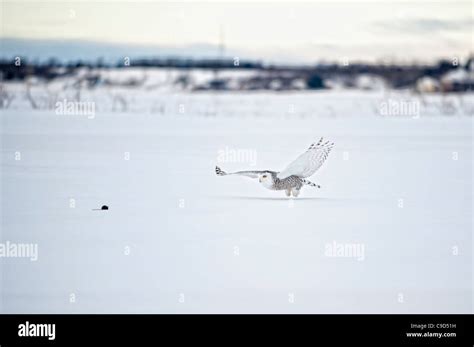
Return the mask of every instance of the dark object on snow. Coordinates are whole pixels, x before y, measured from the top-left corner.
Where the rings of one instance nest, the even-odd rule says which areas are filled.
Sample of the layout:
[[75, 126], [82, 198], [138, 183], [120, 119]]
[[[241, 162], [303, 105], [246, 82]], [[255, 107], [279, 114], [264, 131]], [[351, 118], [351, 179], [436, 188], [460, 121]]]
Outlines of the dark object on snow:
[[91, 209], [94, 211], [107, 210], [110, 208], [106, 205], [103, 205], [100, 209], [96, 208], [98, 209]]

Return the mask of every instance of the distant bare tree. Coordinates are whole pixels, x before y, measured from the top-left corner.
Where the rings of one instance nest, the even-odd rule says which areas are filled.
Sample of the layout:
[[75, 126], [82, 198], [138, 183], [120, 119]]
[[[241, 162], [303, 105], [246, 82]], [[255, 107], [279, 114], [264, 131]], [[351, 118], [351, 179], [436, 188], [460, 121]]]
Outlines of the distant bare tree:
[[165, 113], [165, 109], [164, 105], [158, 102], [154, 101], [152, 104], [151, 109], [151, 113], [156, 113], [163, 114]]
[[456, 114], [458, 110], [455, 103], [454, 99], [448, 97], [444, 94], [443, 93], [439, 107], [440, 112], [445, 115], [452, 115]]
[[459, 93], [457, 94], [459, 107], [465, 115], [472, 116], [474, 115], [474, 105], [468, 101], [466, 102], [465, 98], [465, 94], [461, 93]]
[[118, 93], [114, 92], [109, 92], [109, 94], [112, 100], [112, 111], [114, 112], [118, 111], [122, 112], [126, 112], [128, 109], [128, 102], [126, 98], [122, 95]]
[[49, 83], [45, 85], [46, 95], [46, 108], [49, 109], [53, 109], [55, 106], [59, 98], [59, 91], [53, 90], [52, 91], [49, 87]]
[[15, 97], [14, 95], [7, 90], [3, 84], [0, 84], [0, 109], [8, 109], [11, 104], [11, 103]]
[[33, 109], [39, 109], [37, 101], [35, 100], [31, 92], [31, 86], [32, 88], [31, 82], [27, 81], [26, 84], [26, 97], [30, 104]]

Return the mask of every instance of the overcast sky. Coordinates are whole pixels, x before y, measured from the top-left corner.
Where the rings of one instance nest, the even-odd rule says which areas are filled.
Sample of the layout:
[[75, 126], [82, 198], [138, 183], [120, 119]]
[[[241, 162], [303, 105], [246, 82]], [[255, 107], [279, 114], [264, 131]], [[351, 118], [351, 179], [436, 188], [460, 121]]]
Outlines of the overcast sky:
[[419, 1], [347, 1], [343, 2], [325, 1], [298, 3], [290, 1], [266, 1], [258, 3], [246, 1], [231, 1], [209, 2], [199, 1], [173, 2], [129, 1], [125, 2], [109, 1], [94, 2], [90, 1], [2, 1], [2, 38], [94, 41], [117, 44], [177, 47], [185, 51], [186, 47], [196, 45], [210, 46], [224, 42], [227, 54], [278, 61], [303, 61], [355, 59], [371, 60], [388, 59], [428, 61], [442, 57], [464, 56], [473, 51], [473, 2], [445, 1], [441, 2]]

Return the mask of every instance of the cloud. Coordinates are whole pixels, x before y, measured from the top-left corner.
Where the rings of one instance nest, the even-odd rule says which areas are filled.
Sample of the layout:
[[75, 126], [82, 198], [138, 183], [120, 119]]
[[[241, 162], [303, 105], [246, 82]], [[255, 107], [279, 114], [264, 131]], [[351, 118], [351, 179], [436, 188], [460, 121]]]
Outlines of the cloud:
[[413, 19], [396, 18], [395, 20], [389, 21], [378, 21], [373, 24], [376, 29], [382, 29], [388, 32], [394, 32], [399, 33], [406, 32], [412, 34], [429, 34], [447, 32], [471, 31], [474, 26], [474, 19], [470, 18], [466, 18], [461, 20], [448, 19], [421, 18]]

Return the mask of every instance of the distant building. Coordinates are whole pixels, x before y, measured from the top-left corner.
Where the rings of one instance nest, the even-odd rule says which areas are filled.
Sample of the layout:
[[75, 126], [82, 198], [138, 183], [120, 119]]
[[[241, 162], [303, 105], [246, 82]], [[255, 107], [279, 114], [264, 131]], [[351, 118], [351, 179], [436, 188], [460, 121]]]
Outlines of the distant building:
[[440, 82], [436, 79], [428, 76], [423, 76], [425, 77], [422, 77], [417, 80], [415, 88], [418, 92], [423, 93], [429, 93], [438, 92], [442, 89], [441, 88]]
[[473, 65], [472, 61], [467, 68], [459, 68], [455, 70], [450, 71], [443, 76], [442, 75], [441, 82], [442, 90], [446, 92], [462, 92], [472, 90], [474, 90], [474, 72]]

